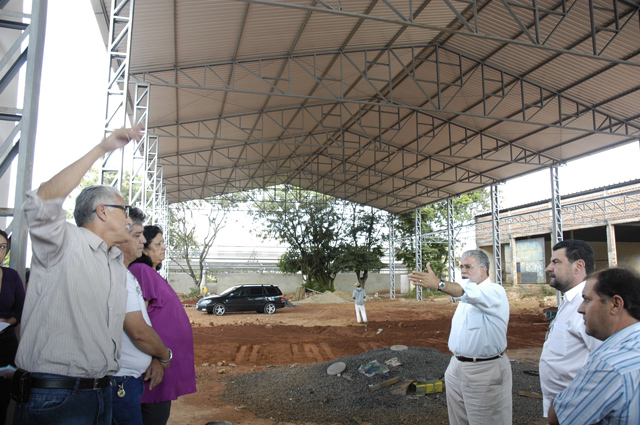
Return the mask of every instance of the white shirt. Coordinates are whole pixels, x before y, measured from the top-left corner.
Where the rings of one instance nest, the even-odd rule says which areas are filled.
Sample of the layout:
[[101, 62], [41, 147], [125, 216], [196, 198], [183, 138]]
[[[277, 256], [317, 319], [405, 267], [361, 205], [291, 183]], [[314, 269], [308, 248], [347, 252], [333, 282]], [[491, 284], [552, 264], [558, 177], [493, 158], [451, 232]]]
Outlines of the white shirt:
[[[133, 343], [127, 334], [123, 330], [122, 341], [121, 368], [114, 376], [129, 376], [138, 377], [143, 374], [151, 363], [152, 357], [138, 349]], [[140, 286], [136, 278], [127, 270], [127, 278], [126, 283], [128, 295], [127, 300], [126, 313], [140, 311], [147, 325], [151, 326], [151, 322], [148, 315], [145, 303]]]
[[505, 290], [501, 285], [492, 283], [488, 278], [479, 284], [468, 281], [461, 283], [464, 293], [461, 297], [454, 297], [460, 302], [453, 317], [451, 331], [448, 344], [450, 351], [455, 355], [461, 355], [467, 357], [491, 357], [502, 353], [507, 348], [507, 341], [506, 337], [509, 318], [509, 305]]
[[543, 396], [543, 416], [547, 417], [550, 405], [554, 398], [568, 386], [574, 379], [578, 371], [583, 368], [591, 351], [600, 346], [603, 342], [586, 334], [583, 317], [577, 310], [582, 302], [582, 294], [586, 280], [564, 293], [564, 299], [552, 323], [542, 350], [539, 367], [540, 379]]

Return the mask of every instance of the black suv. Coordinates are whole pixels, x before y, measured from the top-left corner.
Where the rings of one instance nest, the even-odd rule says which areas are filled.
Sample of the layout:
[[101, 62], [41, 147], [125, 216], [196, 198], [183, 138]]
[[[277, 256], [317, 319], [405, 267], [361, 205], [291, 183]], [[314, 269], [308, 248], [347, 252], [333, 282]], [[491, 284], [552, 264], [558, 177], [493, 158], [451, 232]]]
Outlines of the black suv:
[[270, 285], [257, 285], [242, 285], [234, 286], [217, 295], [210, 296], [199, 300], [196, 307], [198, 311], [205, 311], [209, 314], [224, 315], [227, 311], [231, 312], [236, 311], [252, 311], [263, 312], [267, 314], [274, 314], [277, 309], [285, 306], [284, 296], [278, 286]]

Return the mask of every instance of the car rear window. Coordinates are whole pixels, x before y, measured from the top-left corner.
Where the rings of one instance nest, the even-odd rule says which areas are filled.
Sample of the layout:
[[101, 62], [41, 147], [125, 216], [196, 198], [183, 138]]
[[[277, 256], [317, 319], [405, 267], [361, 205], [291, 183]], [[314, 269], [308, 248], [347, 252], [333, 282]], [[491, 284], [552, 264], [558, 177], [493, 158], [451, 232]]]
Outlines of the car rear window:
[[279, 288], [272, 286], [265, 286], [266, 293], [271, 296], [277, 295], [281, 295]]

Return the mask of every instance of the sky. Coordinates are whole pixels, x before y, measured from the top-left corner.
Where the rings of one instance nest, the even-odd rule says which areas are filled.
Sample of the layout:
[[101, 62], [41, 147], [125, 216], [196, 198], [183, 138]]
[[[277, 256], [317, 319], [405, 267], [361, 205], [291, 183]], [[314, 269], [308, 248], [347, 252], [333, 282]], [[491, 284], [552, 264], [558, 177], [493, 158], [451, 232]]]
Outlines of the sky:
[[[64, 167], [84, 154], [102, 139], [105, 111], [108, 59], [90, 2], [82, 0], [49, 1], [42, 81], [34, 163], [33, 188], [49, 179]], [[561, 195], [564, 195], [596, 187], [640, 178], [640, 145], [636, 142], [570, 163], [559, 170]], [[520, 178], [511, 180], [500, 186], [502, 193], [501, 209], [550, 198], [551, 186], [549, 169]], [[222, 245], [246, 244], [253, 245], [258, 243], [258, 239], [252, 237], [238, 238], [238, 231], [245, 232], [252, 226], [243, 219], [239, 224], [227, 228], [219, 237], [218, 243]]]

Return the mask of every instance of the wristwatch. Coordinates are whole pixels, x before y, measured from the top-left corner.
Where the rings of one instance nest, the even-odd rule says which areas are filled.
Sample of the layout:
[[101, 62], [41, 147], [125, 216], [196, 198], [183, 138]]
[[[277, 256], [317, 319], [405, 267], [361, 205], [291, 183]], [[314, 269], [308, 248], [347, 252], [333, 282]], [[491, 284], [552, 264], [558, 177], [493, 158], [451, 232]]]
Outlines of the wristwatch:
[[172, 358], [172, 353], [171, 349], [168, 348], [169, 354], [169, 359], [163, 360], [165, 359], [159, 359], [160, 362], [164, 364], [171, 362]]
[[438, 290], [440, 291], [444, 291], [445, 287], [446, 286], [444, 281], [441, 280], [438, 285]]

